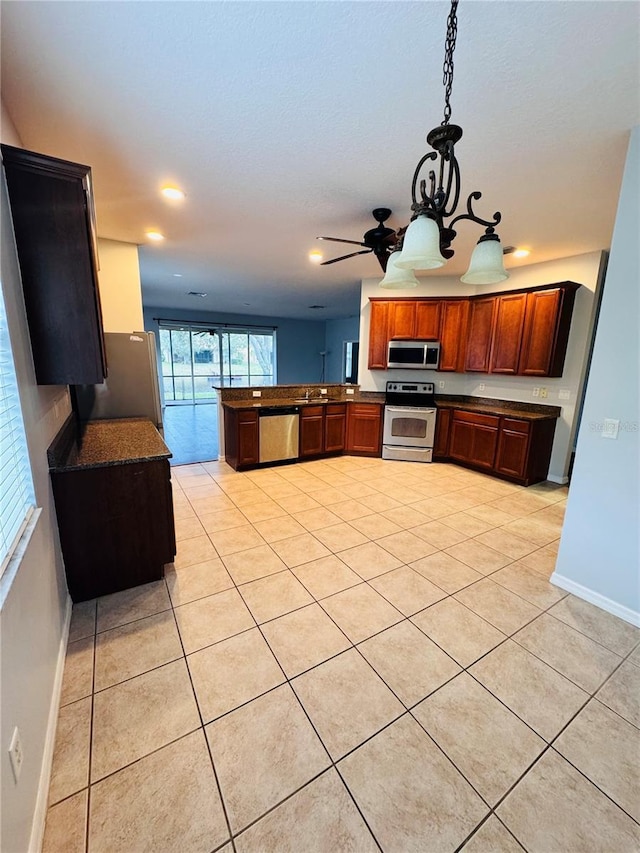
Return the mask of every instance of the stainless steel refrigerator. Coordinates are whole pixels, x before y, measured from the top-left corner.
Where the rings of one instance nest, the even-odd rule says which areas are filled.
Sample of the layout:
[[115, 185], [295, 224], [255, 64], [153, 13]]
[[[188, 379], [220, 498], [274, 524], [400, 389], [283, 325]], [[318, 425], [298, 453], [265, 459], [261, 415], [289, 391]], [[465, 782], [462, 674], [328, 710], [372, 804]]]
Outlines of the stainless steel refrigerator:
[[78, 415], [82, 421], [88, 420], [133, 417], [148, 417], [162, 434], [162, 412], [157, 365], [156, 342], [153, 332], [133, 332], [129, 333], [105, 333], [104, 338], [108, 373], [107, 378], [102, 384], [76, 386], [76, 396]]

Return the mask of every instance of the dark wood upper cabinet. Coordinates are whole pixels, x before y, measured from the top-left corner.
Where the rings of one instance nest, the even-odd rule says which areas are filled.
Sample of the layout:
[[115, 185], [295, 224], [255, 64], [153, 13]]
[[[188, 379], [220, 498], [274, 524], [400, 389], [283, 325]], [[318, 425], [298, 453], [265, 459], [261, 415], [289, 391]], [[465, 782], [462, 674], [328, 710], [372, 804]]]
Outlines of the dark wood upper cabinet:
[[495, 314], [497, 306], [497, 298], [493, 296], [470, 300], [470, 305], [466, 351], [465, 370], [468, 371], [488, 373], [490, 366], [490, 356]]
[[441, 311], [442, 306], [440, 300], [432, 301], [418, 302], [416, 306], [415, 319], [415, 337], [418, 339], [440, 339]]
[[439, 337], [441, 344], [439, 371], [460, 372], [464, 370], [464, 362], [469, 304], [469, 300], [465, 298], [457, 300], [443, 300], [441, 304], [441, 316]]
[[389, 317], [391, 301], [370, 301], [370, 308], [369, 350], [368, 365], [369, 369], [386, 369], [387, 365], [387, 361]]
[[389, 339], [398, 338], [416, 338], [416, 301], [410, 301], [398, 301], [390, 303], [389, 318], [389, 330], [388, 335]]
[[571, 282], [566, 282], [556, 287], [527, 293], [527, 305], [518, 372], [522, 375], [558, 377], [562, 376], [576, 291], [579, 286]]
[[37, 384], [101, 384], [106, 374], [101, 311], [98, 291], [94, 217], [89, 167], [76, 164], [2, 144], [1, 148], [10, 203]]
[[519, 362], [523, 328], [528, 294], [524, 292], [505, 295], [496, 298], [496, 307], [490, 359], [490, 373], [517, 374]]

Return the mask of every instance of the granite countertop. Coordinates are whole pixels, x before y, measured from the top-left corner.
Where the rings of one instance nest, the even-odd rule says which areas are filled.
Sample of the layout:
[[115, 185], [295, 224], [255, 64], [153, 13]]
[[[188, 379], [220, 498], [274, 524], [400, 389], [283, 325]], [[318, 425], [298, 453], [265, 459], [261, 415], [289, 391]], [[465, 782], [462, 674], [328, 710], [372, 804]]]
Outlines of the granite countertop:
[[561, 413], [561, 407], [527, 403], [518, 401], [508, 401], [488, 398], [436, 395], [435, 399], [437, 408], [448, 408], [493, 415], [512, 417], [532, 421], [536, 420], [557, 419]]
[[143, 462], [161, 459], [168, 459], [172, 455], [155, 426], [147, 418], [133, 418], [89, 421], [82, 425], [82, 435], [79, 439], [73, 418], [69, 418], [48, 450], [49, 469], [53, 472], [59, 472]]
[[385, 400], [385, 392], [356, 392], [358, 393], [340, 398], [328, 397], [313, 397], [302, 403], [299, 398], [288, 398], [284, 397], [236, 400], [222, 401], [223, 407], [236, 410], [243, 410], [256, 408], [298, 406], [303, 407], [315, 405], [323, 405], [351, 403], [356, 402], [360, 403], [364, 402], [384, 404]]

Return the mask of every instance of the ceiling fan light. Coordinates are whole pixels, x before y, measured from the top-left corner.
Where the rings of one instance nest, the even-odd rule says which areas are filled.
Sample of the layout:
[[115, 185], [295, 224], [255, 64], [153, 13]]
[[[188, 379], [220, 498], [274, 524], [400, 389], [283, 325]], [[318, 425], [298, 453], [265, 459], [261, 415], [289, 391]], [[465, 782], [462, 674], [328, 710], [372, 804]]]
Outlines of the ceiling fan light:
[[379, 287], [387, 289], [404, 289], [417, 287], [419, 283], [412, 269], [403, 269], [397, 266], [397, 260], [400, 258], [401, 252], [397, 251], [390, 255], [387, 262], [387, 266], [384, 278], [380, 282]]
[[402, 269], [422, 270], [439, 268], [445, 264], [445, 260], [440, 251], [440, 232], [436, 221], [425, 215], [420, 215], [410, 223], [405, 233], [401, 256], [396, 262], [396, 266]]
[[468, 284], [495, 284], [506, 280], [509, 276], [504, 267], [504, 257], [502, 247], [498, 236], [494, 234], [485, 234], [478, 242], [472, 254], [469, 267], [465, 275], [461, 277], [461, 281]]

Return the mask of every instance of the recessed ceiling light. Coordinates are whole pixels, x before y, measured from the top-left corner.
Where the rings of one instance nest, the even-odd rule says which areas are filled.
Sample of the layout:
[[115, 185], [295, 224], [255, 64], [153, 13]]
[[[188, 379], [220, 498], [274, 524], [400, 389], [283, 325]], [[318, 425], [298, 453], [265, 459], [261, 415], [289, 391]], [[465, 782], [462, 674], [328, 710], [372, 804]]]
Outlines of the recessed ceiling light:
[[308, 256], [309, 260], [314, 263], [320, 263], [323, 259], [323, 253], [316, 249], [309, 251]]
[[158, 231], [154, 230], [148, 230], [146, 233], [146, 237], [150, 240], [157, 242], [164, 240], [164, 235]]
[[183, 277], [183, 274], [173, 274], [173, 277]]
[[186, 293], [188, 294], [187, 295], [203, 298], [207, 297], [207, 293], [202, 292], [190, 291]]
[[161, 193], [166, 199], [178, 201], [184, 200], [186, 194], [182, 190], [176, 187], [172, 186], [166, 186], [161, 189]]
[[513, 252], [513, 256], [516, 258], [522, 258], [526, 257], [530, 254], [530, 250], [522, 248], [518, 248]]

